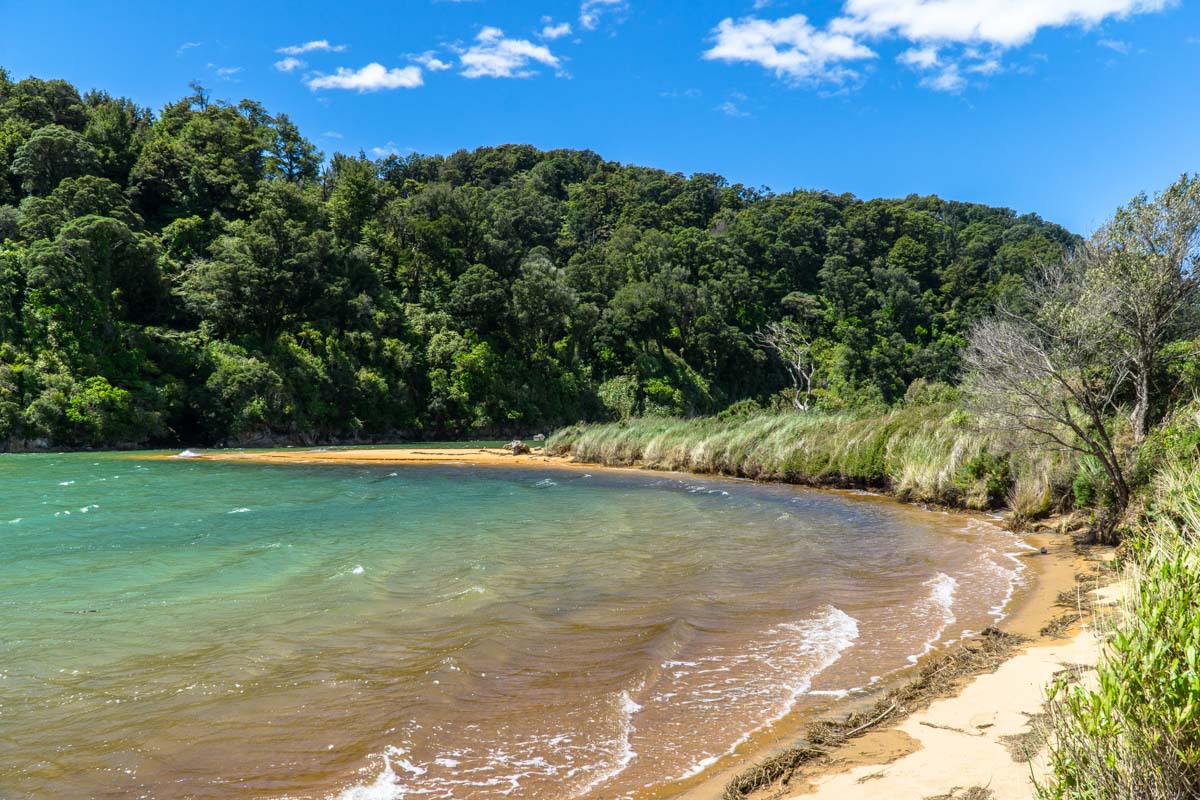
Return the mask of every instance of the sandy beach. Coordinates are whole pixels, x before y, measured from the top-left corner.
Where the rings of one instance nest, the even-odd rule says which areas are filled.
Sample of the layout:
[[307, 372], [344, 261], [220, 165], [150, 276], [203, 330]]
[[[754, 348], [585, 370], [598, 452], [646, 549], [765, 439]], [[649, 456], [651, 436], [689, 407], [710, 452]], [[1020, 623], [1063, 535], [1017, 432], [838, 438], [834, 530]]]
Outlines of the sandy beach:
[[[1055, 604], [1061, 594], [1077, 587], [1077, 575], [1093, 571], [1096, 556], [1076, 553], [1069, 536], [1045, 526], [1022, 537], [1032, 549], [1024, 557], [1028, 577], [1009, 605], [1001, 628], [1027, 641], [993, 671], [965, 679], [953, 695], [932, 700], [908, 714], [855, 737], [826, 756], [799, 769], [787, 784], [776, 784], [757, 791], [750, 797], [850, 800], [857, 798], [953, 798], [974, 787], [985, 787], [996, 800], [1022, 800], [1035, 796], [1033, 777], [1041, 761], [1024, 757], [1013, 743], [1030, 740], [1030, 720], [1042, 713], [1046, 686], [1063, 668], [1094, 665], [1099, 648], [1086, 620], [1069, 625], [1054, 638], [1040, 633], [1049, 623], [1069, 610]], [[607, 468], [546, 455], [539, 449], [519, 457], [501, 449], [418, 448], [229, 450], [201, 451], [195, 459], [232, 462], [314, 464], [428, 464], [484, 466], [551, 466], [593, 470]], [[686, 800], [711, 800], [720, 796], [730, 778], [801, 740], [807, 720], [788, 718], [756, 736], [712, 772], [694, 779], [670, 796]], [[900, 684], [912, 670], [907, 670], [894, 678]], [[926, 660], [945, 655], [945, 649], [931, 653]]]
[[[424, 463], [473, 465], [478, 466], [569, 466], [574, 463], [568, 458], [545, 456], [541, 448], [534, 448], [530, 454], [517, 455], [500, 448], [414, 448], [339, 449], [319, 448], [297, 448], [252, 450], [201, 450], [186, 458], [201, 460], [265, 463], [322, 464], [374, 464], [378, 465]], [[183, 456], [173, 455], [166, 458], [179, 458]]]

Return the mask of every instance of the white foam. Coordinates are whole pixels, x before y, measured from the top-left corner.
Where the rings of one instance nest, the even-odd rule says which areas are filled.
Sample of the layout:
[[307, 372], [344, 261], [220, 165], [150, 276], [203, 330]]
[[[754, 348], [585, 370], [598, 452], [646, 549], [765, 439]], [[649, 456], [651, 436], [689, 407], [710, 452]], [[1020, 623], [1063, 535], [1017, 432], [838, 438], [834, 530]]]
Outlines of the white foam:
[[925, 642], [922, 652], [908, 657], [909, 663], [915, 663], [922, 657], [932, 651], [945, 632], [957, 619], [953, 609], [955, 595], [959, 581], [948, 575], [940, 572], [922, 585], [930, 588], [929, 596], [919, 604], [916, 610], [919, 619], [929, 616], [941, 616], [941, 621], [936, 630]]
[[396, 800], [404, 796], [405, 790], [398, 785], [398, 776], [392, 768], [388, 754], [383, 755], [384, 767], [372, 783], [365, 785], [359, 785], [350, 787], [336, 795], [336, 800]]
[[60, 486], [70, 486], [75, 484], [77, 482], [73, 481], [64, 481], [57, 484]]
[[[619, 714], [619, 731], [613, 742], [617, 756], [614, 764], [606, 770], [601, 771], [598, 775], [575, 792], [573, 796], [580, 797], [586, 795], [592, 790], [621, 774], [638, 755], [632, 745], [632, 738], [636, 729], [633, 724], [633, 717], [644, 708], [632, 699], [632, 691], [626, 690], [618, 693], [616, 703]], [[640, 691], [643, 685], [639, 684], [633, 691]]]
[[176, 458], [185, 459], [201, 458], [201, 453], [189, 448], [181, 452], [175, 456]]
[[[989, 609], [989, 613], [997, 624], [1004, 619], [1017, 587], [1023, 584], [1025, 579], [1026, 566], [1020, 557], [1020, 553], [1003, 551], [997, 546], [981, 555], [986, 570], [993, 576], [997, 576], [1004, 581], [1005, 591], [1001, 600]], [[1006, 544], [1028, 551], [1034, 551], [1038, 549], [998, 525], [975, 518], [970, 520], [964, 528], [965, 532], [975, 534], [984, 533], [1003, 536], [1007, 540]], [[1007, 568], [998, 561], [1007, 560], [1012, 566]]]
[[357, 565], [352, 569], [352, 574], [359, 575], [364, 573], [364, 567], [361, 565]]
[[[722, 758], [731, 755], [755, 734], [776, 723], [792, 712], [801, 697], [818, 693], [810, 691], [813, 680], [840, 659], [843, 653], [857, 642], [859, 635], [858, 621], [834, 606], [825, 606], [813, 617], [799, 622], [780, 625], [768, 631], [769, 639], [732, 660], [741, 667], [755, 660], [769, 669], [756, 680], [742, 688], [741, 698], [765, 695], [772, 698], [782, 683], [785, 690], [783, 699], [753, 727], [743, 733], [723, 752], [718, 754], [706, 753], [672, 781], [683, 780], [700, 774]], [[692, 701], [704, 704], [724, 703], [737, 693], [725, 688], [706, 688], [727, 685], [732, 678], [722, 684], [704, 684], [692, 690]], [[787, 670], [794, 667], [800, 671], [788, 676]], [[720, 660], [714, 657], [705, 657], [703, 661]]]
[[228, 514], [236, 514], [249, 513], [252, 509], [242, 507], [244, 508], [239, 508], [229, 511]]
[[395, 759], [395, 764], [407, 773], [418, 777], [426, 774], [429, 769], [412, 764], [409, 760], [403, 758], [405, 752], [399, 748], [393, 747], [388, 747], [384, 753], [384, 759]]

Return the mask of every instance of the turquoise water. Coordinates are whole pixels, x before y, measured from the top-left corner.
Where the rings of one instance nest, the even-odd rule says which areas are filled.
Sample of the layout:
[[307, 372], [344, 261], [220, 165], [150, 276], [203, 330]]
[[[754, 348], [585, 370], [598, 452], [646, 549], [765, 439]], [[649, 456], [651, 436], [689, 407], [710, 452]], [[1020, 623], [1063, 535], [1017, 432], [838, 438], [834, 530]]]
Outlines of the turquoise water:
[[868, 498], [663, 474], [532, 468], [302, 466], [165, 460], [121, 454], [0, 456], [0, 790], [1, 798], [542, 798], [655, 796], [712, 766], [742, 742], [784, 717], [860, 689], [944, 641], [995, 621], [1018, 578], [1012, 536], [977, 520], [924, 513]]

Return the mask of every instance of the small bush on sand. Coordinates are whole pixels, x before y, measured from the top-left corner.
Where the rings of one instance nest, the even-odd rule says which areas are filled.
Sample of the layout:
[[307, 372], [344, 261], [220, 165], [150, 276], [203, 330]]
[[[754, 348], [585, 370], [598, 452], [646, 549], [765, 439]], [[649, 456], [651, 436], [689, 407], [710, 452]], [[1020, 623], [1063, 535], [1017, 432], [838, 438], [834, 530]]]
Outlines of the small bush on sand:
[[1131, 588], [1113, 622], [1094, 687], [1060, 684], [1054, 687], [1050, 704], [1052, 740], [1049, 781], [1040, 791], [1047, 800], [1171, 800], [1200, 797], [1200, 470], [1193, 462], [1186, 467], [1168, 467], [1158, 479], [1155, 496], [1160, 502], [1150, 507], [1147, 525], [1136, 548], [1137, 560], [1127, 567], [1125, 578]]

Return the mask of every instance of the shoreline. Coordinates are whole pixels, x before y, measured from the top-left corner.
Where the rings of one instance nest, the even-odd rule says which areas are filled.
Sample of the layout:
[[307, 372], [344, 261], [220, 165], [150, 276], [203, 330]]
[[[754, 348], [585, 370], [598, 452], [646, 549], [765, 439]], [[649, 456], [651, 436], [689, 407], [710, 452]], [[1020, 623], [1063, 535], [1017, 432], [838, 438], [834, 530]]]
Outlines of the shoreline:
[[[801, 764], [783, 780], [775, 780], [740, 796], [776, 800], [868, 800], [879, 797], [914, 798], [951, 798], [976, 785], [992, 790], [991, 800], [1027, 800], [1035, 796], [1030, 762], [1015, 760], [1008, 742], [1031, 738], [1030, 721], [1042, 713], [1046, 686], [1065, 667], [1093, 667], [1099, 648], [1086, 616], [1066, 627], [1067, 635], [1056, 637], [1041, 633], [1068, 610], [1056, 604], [1063, 592], [1084, 591], [1075, 577], [1100, 561], [1098, 554], [1078, 554], [1069, 536], [1042, 529], [1023, 536], [1026, 543], [1051, 550], [1047, 556], [1034, 551], [1022, 556], [1031, 576], [1014, 595], [999, 628], [1024, 640], [992, 668], [966, 675], [947, 693], [936, 693], [835, 746], [825, 754]], [[671, 800], [711, 800], [722, 797], [730, 781], [803, 743], [805, 731], [812, 720], [792, 719], [766, 734], [767, 741], [751, 742], [732, 757], [737, 760], [674, 793], [663, 795]], [[935, 665], [981, 638], [978, 634], [955, 646], [943, 645], [898, 673], [870, 697], [857, 699], [855, 711], [863, 712], [890, 689], [900, 689], [926, 665]], [[851, 709], [847, 702], [834, 707], [825, 718], [842, 721]]]
[[[166, 460], [236, 462], [267, 464], [328, 464], [373, 465], [432, 464], [474, 466], [528, 466], [593, 467], [581, 462], [575, 462], [567, 457], [545, 455], [542, 448], [536, 448], [529, 454], [517, 455], [500, 448], [432, 448], [419, 446], [410, 447], [346, 448], [317, 448], [198, 450], [191, 456], [155, 453], [151, 458]], [[130, 457], [148, 457], [144, 454], [129, 453]]]
[[[948, 694], [927, 698], [907, 713], [873, 726], [796, 770], [787, 783], [773, 782], [744, 796], [752, 798], [842, 798], [954, 796], [952, 792], [974, 786], [969, 775], [978, 775], [998, 800], [1031, 798], [1034, 794], [1030, 764], [1014, 760], [1004, 742], [1028, 733], [1029, 719], [1041, 712], [1045, 686], [1064, 663], [1093, 665], [1097, 647], [1087, 625], [1072, 623], [1068, 637], [1051, 639], [1040, 632], [1066, 610], [1055, 605], [1061, 594], [1077, 588], [1076, 576], [1098, 560], [1077, 552], [1069, 535], [1041, 525], [1041, 529], [1017, 535], [1031, 550], [1019, 555], [1027, 576], [1006, 605], [999, 627], [1026, 640], [1003, 658], [993, 670], [967, 676]], [[635, 466], [616, 467], [545, 454], [541, 448], [517, 457], [500, 448], [304, 448], [202, 451], [189, 458], [163, 454], [156, 458], [237, 463], [315, 465], [425, 465], [501, 467], [540, 467], [618, 471], [661, 472]], [[712, 800], [721, 796], [727, 784], [738, 775], [803, 740], [804, 730], [815, 718], [795, 712], [757, 733], [700, 775], [653, 793], [653, 797], [677, 800]], [[946, 656], [953, 648], [944, 644], [889, 678], [882, 688], [863, 699], [831, 701], [827, 714], [845, 714], [852, 705], [864, 706], [889, 688], [901, 686], [924, 666]], [[903, 501], [883, 491], [864, 494], [937, 513], [928, 507]], [[842, 493], [845, 489], [796, 484], [801, 487]], [[983, 518], [978, 512], [957, 511], [965, 517]]]

